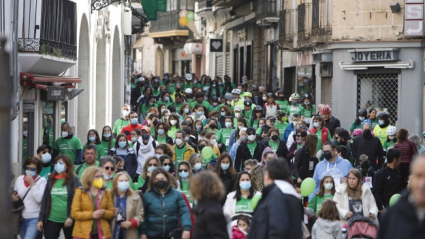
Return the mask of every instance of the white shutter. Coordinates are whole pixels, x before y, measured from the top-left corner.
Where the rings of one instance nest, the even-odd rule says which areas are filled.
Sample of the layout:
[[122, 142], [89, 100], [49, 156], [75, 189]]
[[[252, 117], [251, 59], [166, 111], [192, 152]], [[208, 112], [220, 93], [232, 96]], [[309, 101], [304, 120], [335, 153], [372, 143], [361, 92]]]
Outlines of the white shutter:
[[225, 74], [230, 76], [231, 74], [231, 70], [230, 66], [231, 64], [231, 60], [230, 53], [227, 53], [226, 56], [226, 70]]
[[328, 104], [332, 109], [332, 78], [322, 78], [321, 81], [321, 104]]
[[215, 78], [213, 77], [218, 76], [222, 77], [224, 76], [223, 71], [223, 64], [224, 58], [223, 60], [223, 55], [222, 53], [218, 54], [217, 52], [216, 59], [216, 69], [215, 76], [210, 78]]

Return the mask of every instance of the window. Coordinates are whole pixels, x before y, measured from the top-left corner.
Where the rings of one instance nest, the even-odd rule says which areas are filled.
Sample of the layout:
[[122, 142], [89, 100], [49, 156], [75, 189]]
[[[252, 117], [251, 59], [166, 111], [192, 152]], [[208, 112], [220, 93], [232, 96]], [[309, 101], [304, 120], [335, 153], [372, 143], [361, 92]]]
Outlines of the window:
[[194, 10], [194, 0], [180, 0], [180, 10]]
[[177, 10], [178, 0], [169, 0], [167, 3], [167, 9], [170, 11]]

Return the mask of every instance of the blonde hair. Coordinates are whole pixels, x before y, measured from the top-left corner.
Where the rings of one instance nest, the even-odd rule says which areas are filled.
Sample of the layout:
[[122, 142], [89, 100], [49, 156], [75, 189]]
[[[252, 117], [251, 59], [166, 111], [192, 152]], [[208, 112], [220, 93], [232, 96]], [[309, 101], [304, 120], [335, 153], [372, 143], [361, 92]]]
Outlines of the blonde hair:
[[83, 172], [81, 179], [81, 184], [84, 189], [89, 189], [92, 185], [92, 180], [93, 180], [96, 173], [99, 172], [103, 173], [102, 169], [98, 167], [87, 167]]
[[150, 156], [150, 158], [149, 156], [145, 162], [143, 169], [142, 175], [141, 175], [143, 179], [146, 179], [148, 171], [147, 173], [147, 170], [149, 162], [153, 159], [155, 159], [157, 163], [157, 167], [161, 167], [162, 164], [161, 163], [159, 159], [155, 156]]
[[[117, 190], [118, 184], [118, 178], [123, 175], [126, 176], [130, 184], [132, 182], [130, 177], [128, 173], [124, 171], [125, 172], [120, 172], [116, 174], [115, 174], [112, 185], [112, 195], [113, 197], [117, 195], [118, 193], [118, 188]], [[129, 187], [126, 192], [126, 196], [131, 196], [135, 194], [135, 192]]]

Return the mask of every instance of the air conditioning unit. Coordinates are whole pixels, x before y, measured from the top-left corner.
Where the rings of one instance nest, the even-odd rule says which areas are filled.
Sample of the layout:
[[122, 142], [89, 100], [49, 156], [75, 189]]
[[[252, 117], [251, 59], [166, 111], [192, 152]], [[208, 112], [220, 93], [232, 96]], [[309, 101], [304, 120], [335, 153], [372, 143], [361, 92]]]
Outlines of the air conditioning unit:
[[323, 63], [325, 64], [320, 64], [320, 76], [323, 77], [332, 77], [332, 72], [333, 66], [332, 68], [332, 63]]
[[312, 53], [313, 57], [313, 63], [328, 62], [332, 62], [332, 55], [333, 55], [332, 51], [324, 51], [320, 52], [316, 52]]

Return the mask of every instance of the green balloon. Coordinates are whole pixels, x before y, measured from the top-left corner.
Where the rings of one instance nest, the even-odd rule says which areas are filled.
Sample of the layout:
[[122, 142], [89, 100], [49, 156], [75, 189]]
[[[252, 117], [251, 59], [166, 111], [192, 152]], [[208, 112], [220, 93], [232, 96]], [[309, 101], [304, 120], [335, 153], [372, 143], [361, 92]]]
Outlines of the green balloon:
[[395, 194], [390, 198], [389, 205], [391, 207], [396, 204], [401, 197], [401, 195], [399, 194]]
[[210, 159], [213, 153], [213, 151], [211, 147], [207, 146], [203, 148], [201, 153], [203, 158], [206, 159]]
[[302, 181], [302, 182], [300, 190], [301, 190], [301, 195], [304, 197], [306, 197], [312, 193], [313, 193], [316, 187], [316, 183], [314, 179], [312, 178], [307, 178]]
[[193, 21], [193, 20], [195, 16], [193, 11], [188, 11], [186, 14], [186, 18], [187, 18], [189, 22]]
[[262, 197], [262, 195], [258, 195], [254, 196], [251, 200], [251, 205], [253, 210], [255, 210], [256, 206], [257, 206], [259, 201]]

